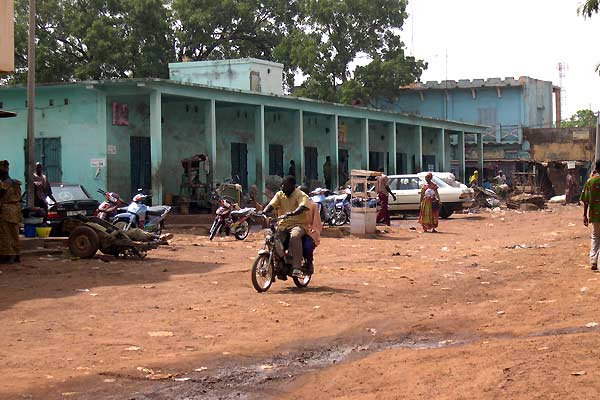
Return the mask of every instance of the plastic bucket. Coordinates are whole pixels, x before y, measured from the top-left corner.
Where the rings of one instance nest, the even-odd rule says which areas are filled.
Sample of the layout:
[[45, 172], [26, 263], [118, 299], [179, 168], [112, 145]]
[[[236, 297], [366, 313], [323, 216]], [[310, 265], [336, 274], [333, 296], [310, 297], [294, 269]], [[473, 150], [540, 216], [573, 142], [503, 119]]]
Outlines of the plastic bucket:
[[28, 238], [32, 238], [35, 237], [36, 233], [36, 229], [35, 225], [29, 224], [24, 224], [24, 236]]
[[39, 237], [44, 238], [49, 237], [52, 228], [50, 227], [36, 227], [35, 229], [35, 233], [37, 237]]

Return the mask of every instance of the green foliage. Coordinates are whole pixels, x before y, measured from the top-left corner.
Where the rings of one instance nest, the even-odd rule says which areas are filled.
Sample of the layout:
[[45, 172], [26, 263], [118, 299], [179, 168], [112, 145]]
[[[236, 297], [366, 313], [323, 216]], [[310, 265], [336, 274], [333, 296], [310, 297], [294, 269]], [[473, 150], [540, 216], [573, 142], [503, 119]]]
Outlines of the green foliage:
[[[426, 66], [424, 62], [404, 55], [404, 46], [399, 35], [406, 16], [406, 0], [95, 0], [38, 0], [36, 35], [36, 81], [44, 82], [135, 77], [168, 77], [168, 62], [178, 60], [211, 60], [252, 57], [281, 62], [284, 66], [286, 88], [295, 95], [328, 101], [372, 105], [379, 99], [393, 99], [398, 93], [399, 87], [417, 80]], [[27, 70], [27, 46], [28, 0], [15, 0], [15, 16], [16, 72], [12, 77], [12, 81], [25, 82]], [[369, 64], [352, 70], [353, 63], [359, 56], [371, 60]], [[305, 79], [300, 87], [294, 87], [294, 80], [300, 73]]]
[[593, 111], [588, 109], [587, 109], [577, 111], [569, 120], [561, 122], [561, 127], [564, 128], [575, 127], [579, 128], [590, 127], [596, 127], [597, 123], [597, 115]]
[[[412, 82], [419, 78], [426, 64], [413, 58], [405, 58], [403, 51], [404, 45], [400, 39], [399, 33], [406, 17], [406, 0], [306, 0], [301, 3], [299, 25], [301, 29], [294, 35], [285, 36], [280, 47], [288, 50], [282, 57], [289, 58], [291, 66], [296, 66], [307, 78], [300, 88], [296, 88], [292, 93], [323, 100], [352, 103], [358, 100], [363, 104], [374, 105], [373, 100], [379, 97], [392, 98], [398, 94], [400, 85]], [[366, 66], [356, 68], [353, 83], [348, 84], [352, 79], [351, 64], [359, 55], [373, 60]]]
[[598, 13], [600, 9], [600, 0], [587, 0], [578, 8], [578, 12], [579, 14], [589, 18], [590, 16], [591, 18], [594, 13]]
[[[600, 0], [586, 0], [577, 10], [578, 14], [585, 16], [583, 17], [591, 18], [592, 16], [600, 11]], [[595, 71], [600, 73], [600, 64], [597, 64], [595, 70]]]
[[[168, 77], [167, 63], [173, 58], [173, 37], [169, 12], [161, 0], [47, 0], [37, 3], [36, 10], [37, 17], [36, 26], [36, 81], [43, 82], [152, 76], [159, 77]], [[15, 57], [17, 71], [12, 81], [21, 82], [26, 81], [28, 20], [28, 0], [16, 0], [15, 5]]]

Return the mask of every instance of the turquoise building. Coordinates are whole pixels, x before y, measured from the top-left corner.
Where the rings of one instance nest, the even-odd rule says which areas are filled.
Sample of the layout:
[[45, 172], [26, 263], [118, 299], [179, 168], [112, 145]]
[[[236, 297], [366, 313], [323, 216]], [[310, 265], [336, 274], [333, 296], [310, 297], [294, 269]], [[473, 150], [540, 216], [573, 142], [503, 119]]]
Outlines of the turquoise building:
[[[296, 162], [296, 176], [302, 180], [323, 180], [322, 167], [327, 156], [331, 158], [334, 186], [340, 184], [354, 168], [367, 169], [384, 168], [388, 174], [420, 171], [426, 169], [449, 170], [452, 162], [458, 166], [457, 172], [465, 179], [465, 137], [472, 134], [482, 150], [486, 127], [475, 123], [329, 103], [281, 95], [281, 65], [253, 59], [200, 63], [170, 63], [171, 79], [133, 79], [79, 82], [38, 85], [36, 89], [35, 118], [36, 159], [42, 160], [50, 180], [83, 184], [93, 195], [99, 187], [128, 197], [138, 188], [152, 190], [155, 203], [161, 202], [164, 193], [179, 194], [183, 170], [181, 160], [196, 154], [205, 154], [209, 156], [212, 183], [221, 182], [237, 174], [245, 187], [256, 184], [262, 194], [268, 176], [287, 173], [290, 159]], [[0, 91], [0, 108], [18, 113], [16, 118], [0, 119], [0, 157], [11, 160], [11, 174], [17, 178], [25, 176], [24, 148], [26, 135], [26, 88], [22, 86], [1, 86]], [[451, 154], [451, 143], [457, 143], [458, 152]]]
[[[508, 77], [504, 79], [496, 78], [467, 80], [418, 83], [407, 86], [394, 104], [385, 104], [383, 108], [426, 116], [489, 126], [484, 135], [484, 159], [489, 160], [529, 159], [529, 144], [523, 141], [523, 128], [553, 128], [553, 99], [556, 105], [556, 119], [560, 121], [560, 89], [549, 82], [522, 76], [517, 79]], [[474, 140], [467, 137], [467, 158], [476, 159], [476, 148], [470, 145]]]

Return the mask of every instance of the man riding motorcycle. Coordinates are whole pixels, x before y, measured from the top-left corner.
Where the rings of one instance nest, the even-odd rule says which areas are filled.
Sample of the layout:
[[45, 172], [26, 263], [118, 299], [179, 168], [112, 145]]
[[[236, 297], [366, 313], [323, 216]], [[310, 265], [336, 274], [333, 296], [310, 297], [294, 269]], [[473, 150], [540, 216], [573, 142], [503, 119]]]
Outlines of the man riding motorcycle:
[[296, 187], [296, 180], [294, 176], [288, 176], [283, 179], [280, 191], [276, 193], [270, 203], [263, 209], [263, 213], [266, 214], [273, 210], [277, 210], [278, 220], [277, 227], [282, 243], [286, 243], [289, 238], [288, 252], [292, 259], [293, 277], [303, 277], [301, 267], [303, 256], [303, 236], [308, 232], [306, 211], [309, 211], [308, 196]]

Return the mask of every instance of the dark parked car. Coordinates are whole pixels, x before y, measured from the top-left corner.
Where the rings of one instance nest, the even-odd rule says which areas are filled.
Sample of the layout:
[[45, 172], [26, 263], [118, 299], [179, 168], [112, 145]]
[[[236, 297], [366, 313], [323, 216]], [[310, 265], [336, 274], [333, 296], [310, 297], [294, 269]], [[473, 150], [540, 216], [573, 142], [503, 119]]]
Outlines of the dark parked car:
[[[53, 195], [57, 201], [55, 204], [49, 197], [47, 200], [49, 206], [48, 213], [46, 217], [48, 225], [52, 227], [52, 234], [55, 235], [62, 232], [63, 221], [68, 218], [78, 215], [84, 215], [89, 216], [93, 215], [99, 206], [99, 202], [91, 197], [82, 185], [58, 183], [51, 183]], [[23, 207], [26, 203], [26, 192], [22, 197], [22, 201]]]

